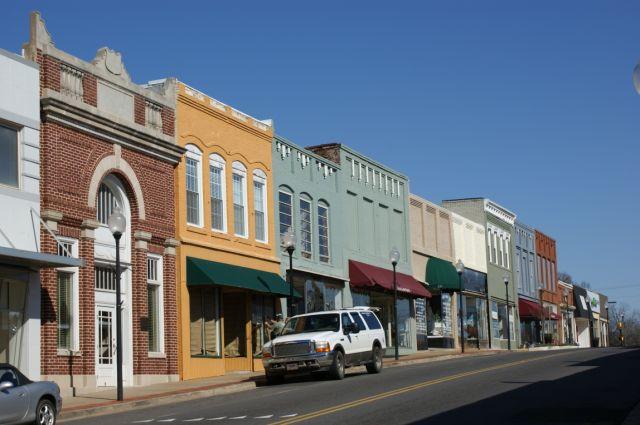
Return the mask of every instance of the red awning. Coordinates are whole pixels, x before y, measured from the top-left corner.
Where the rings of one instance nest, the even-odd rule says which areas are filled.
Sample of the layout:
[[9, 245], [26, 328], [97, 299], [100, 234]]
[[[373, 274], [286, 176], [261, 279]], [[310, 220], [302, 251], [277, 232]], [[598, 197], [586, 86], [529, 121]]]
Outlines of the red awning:
[[519, 314], [521, 318], [528, 318], [541, 319], [541, 307], [539, 303], [521, 298], [519, 298], [518, 307], [519, 305]]
[[[366, 287], [379, 286], [387, 290], [394, 290], [393, 279], [393, 271], [353, 260], [349, 260], [349, 271], [350, 285], [358, 287]], [[398, 291], [420, 297], [431, 298], [431, 293], [418, 281], [409, 275], [401, 273], [396, 273], [397, 285]]]

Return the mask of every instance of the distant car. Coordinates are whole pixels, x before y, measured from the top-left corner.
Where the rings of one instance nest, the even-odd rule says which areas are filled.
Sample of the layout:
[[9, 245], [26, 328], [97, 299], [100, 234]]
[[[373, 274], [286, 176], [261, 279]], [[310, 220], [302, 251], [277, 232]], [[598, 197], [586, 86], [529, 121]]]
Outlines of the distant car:
[[41, 425], [54, 425], [58, 414], [62, 407], [62, 401], [57, 383], [47, 381], [33, 382], [26, 377], [16, 368], [8, 364], [0, 363], [0, 424], [12, 424], [33, 423]]
[[384, 328], [371, 308], [363, 307], [354, 308], [312, 313], [294, 316], [288, 319], [280, 335], [266, 344], [263, 349], [263, 364], [268, 382], [272, 383], [282, 380], [286, 375], [304, 372], [328, 372], [333, 379], [343, 379], [346, 367], [366, 365], [368, 373], [379, 373], [382, 368], [384, 352], [386, 345]]

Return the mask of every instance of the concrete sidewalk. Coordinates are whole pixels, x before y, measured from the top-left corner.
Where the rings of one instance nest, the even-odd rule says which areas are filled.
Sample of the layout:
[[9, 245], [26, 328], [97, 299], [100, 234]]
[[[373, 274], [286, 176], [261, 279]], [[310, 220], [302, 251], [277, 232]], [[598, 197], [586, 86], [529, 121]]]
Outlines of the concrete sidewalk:
[[[64, 421], [124, 411], [133, 409], [182, 401], [250, 390], [266, 383], [262, 372], [237, 372], [218, 377], [191, 380], [140, 387], [125, 387], [124, 401], [120, 402], [116, 401], [116, 393], [114, 388], [63, 398], [63, 407], [59, 420]], [[431, 349], [430, 350], [402, 356], [396, 361], [393, 357], [385, 356], [384, 367], [394, 367], [445, 360], [462, 356], [458, 349]], [[499, 351], [470, 349], [466, 351], [464, 356], [492, 355]], [[360, 373], [364, 367], [348, 369], [348, 373]]]

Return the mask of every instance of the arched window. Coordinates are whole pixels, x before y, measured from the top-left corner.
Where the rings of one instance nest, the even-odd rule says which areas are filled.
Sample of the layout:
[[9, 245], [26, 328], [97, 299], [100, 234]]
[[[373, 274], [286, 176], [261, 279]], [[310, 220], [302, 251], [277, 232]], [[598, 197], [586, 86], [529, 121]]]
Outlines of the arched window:
[[258, 169], [253, 172], [254, 208], [255, 222], [255, 240], [266, 243], [267, 241], [267, 208], [266, 185], [267, 181], [266, 174], [261, 170]]
[[312, 202], [310, 198], [306, 194], [301, 194], [299, 201], [300, 225], [300, 247], [301, 255], [305, 258], [312, 258], [313, 254], [313, 240], [312, 236], [313, 232]]
[[233, 192], [234, 214], [234, 232], [236, 236], [240, 236], [246, 238], [248, 237], [248, 228], [247, 224], [248, 220], [246, 178], [247, 180], [247, 168], [241, 163], [236, 161], [232, 163], [233, 172], [232, 176], [233, 180]]
[[224, 159], [219, 155], [215, 154], [211, 154], [209, 158], [210, 178], [211, 221], [211, 226], [214, 231], [226, 232], [227, 228], [226, 223], [226, 183], [225, 174], [226, 164]]
[[187, 223], [195, 226], [202, 227], [202, 192], [201, 188], [202, 174], [202, 153], [195, 145], [186, 145], [186, 191]]
[[119, 198], [116, 194], [112, 187], [104, 182], [102, 182], [99, 187], [97, 201], [97, 222], [107, 226], [109, 217], [115, 209], [121, 205]]
[[287, 187], [280, 187], [278, 194], [279, 229], [281, 243], [288, 231], [293, 228], [293, 199], [292, 192]]
[[317, 212], [318, 218], [318, 237], [319, 259], [321, 262], [328, 263], [330, 262], [330, 254], [329, 231], [329, 207], [327, 203], [321, 200], [318, 204]]

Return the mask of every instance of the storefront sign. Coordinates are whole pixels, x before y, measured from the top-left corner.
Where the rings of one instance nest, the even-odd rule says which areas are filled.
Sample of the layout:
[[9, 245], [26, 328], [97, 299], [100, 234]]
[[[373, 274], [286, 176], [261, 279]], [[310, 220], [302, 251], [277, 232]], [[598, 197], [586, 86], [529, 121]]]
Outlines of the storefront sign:
[[423, 297], [414, 299], [414, 304], [416, 319], [416, 330], [417, 334], [422, 335], [426, 335], [427, 333], [426, 303], [426, 301]]
[[599, 294], [595, 293], [596, 292], [587, 291], [587, 301], [589, 304], [592, 312], [595, 313], [600, 313], [600, 298]]

